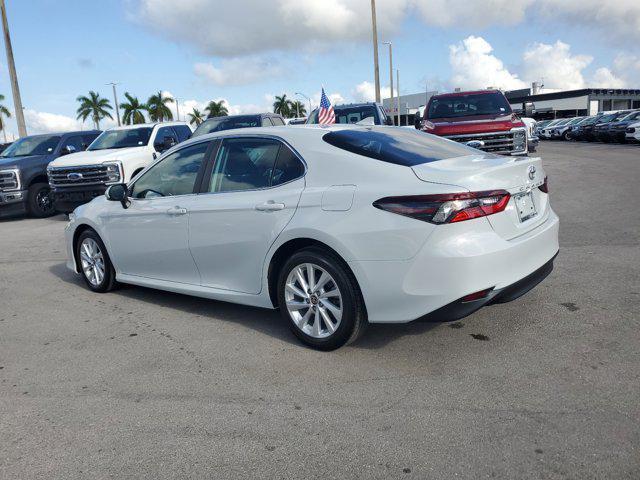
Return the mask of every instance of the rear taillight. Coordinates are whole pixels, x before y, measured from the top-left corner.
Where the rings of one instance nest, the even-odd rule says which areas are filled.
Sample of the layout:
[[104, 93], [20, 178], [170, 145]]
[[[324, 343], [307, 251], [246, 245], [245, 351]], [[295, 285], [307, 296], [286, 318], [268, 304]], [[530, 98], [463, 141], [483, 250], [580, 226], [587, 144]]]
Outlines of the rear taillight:
[[504, 190], [469, 192], [463, 193], [386, 197], [374, 202], [373, 206], [382, 210], [436, 224], [453, 223], [498, 213], [505, 209], [510, 199], [510, 194]]
[[548, 194], [549, 193], [548, 182], [548, 178], [549, 177], [545, 176], [543, 184], [538, 187], [541, 191]]

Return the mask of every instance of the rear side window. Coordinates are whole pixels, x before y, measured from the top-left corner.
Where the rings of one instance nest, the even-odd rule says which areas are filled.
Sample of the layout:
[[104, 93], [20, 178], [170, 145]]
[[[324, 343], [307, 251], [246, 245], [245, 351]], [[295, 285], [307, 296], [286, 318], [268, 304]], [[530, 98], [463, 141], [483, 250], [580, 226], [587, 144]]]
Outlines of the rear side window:
[[382, 129], [375, 130], [366, 128], [356, 130], [352, 129], [339, 130], [328, 133], [323, 136], [324, 141], [338, 148], [360, 155], [389, 163], [406, 166], [412, 166], [436, 161], [448, 158], [477, 154], [477, 150], [457, 143], [412, 129]]
[[281, 126], [285, 125], [285, 122], [279, 117], [271, 117], [271, 120], [275, 126]]
[[305, 167], [299, 158], [285, 145], [281, 145], [279, 151], [275, 166], [272, 175], [272, 186], [276, 186], [296, 179], [304, 175]]

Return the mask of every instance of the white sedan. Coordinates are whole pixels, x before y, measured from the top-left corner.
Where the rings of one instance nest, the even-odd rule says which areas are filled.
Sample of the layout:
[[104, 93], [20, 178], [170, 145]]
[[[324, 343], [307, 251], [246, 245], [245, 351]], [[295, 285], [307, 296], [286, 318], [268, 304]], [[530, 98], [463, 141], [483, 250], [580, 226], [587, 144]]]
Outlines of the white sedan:
[[629, 125], [626, 130], [625, 137], [627, 142], [640, 143], [640, 122]]
[[279, 308], [295, 335], [310, 346], [327, 351], [354, 340], [369, 322], [409, 322], [426, 316], [439, 320], [459, 319], [487, 304], [509, 301], [527, 292], [550, 273], [558, 248], [558, 218], [550, 207], [546, 176], [540, 159], [497, 156], [419, 131], [393, 127], [344, 125], [232, 130], [201, 136], [173, 147], [129, 184], [112, 185], [104, 195], [75, 210], [66, 230], [70, 269], [82, 274], [90, 290], [106, 293], [120, 282], [265, 308]]

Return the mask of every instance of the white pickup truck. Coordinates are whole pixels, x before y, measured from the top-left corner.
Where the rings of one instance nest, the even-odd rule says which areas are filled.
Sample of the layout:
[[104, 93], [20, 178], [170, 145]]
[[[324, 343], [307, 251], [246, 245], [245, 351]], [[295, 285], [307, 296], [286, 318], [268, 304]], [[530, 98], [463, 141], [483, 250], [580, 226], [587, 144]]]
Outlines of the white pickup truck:
[[162, 122], [164, 123], [140, 124], [113, 128], [105, 131], [93, 141], [85, 151], [60, 157], [49, 164], [47, 173], [55, 209], [60, 212], [69, 213], [79, 206], [104, 193], [108, 186], [115, 183], [127, 183], [166, 150], [190, 137], [193, 129], [185, 122]]

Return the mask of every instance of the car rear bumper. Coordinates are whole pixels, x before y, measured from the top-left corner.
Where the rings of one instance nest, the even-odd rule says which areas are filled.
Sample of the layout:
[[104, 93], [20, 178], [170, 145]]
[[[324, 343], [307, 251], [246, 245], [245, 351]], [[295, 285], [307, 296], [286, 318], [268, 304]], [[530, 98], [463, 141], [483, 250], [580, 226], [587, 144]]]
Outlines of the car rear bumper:
[[28, 210], [27, 202], [28, 198], [28, 190], [20, 190], [22, 191], [0, 192], [0, 218], [16, 216], [26, 214]]
[[[358, 261], [349, 263], [362, 290], [370, 322], [403, 323], [415, 320], [430, 314], [435, 317], [439, 309], [447, 307], [465, 315], [474, 311], [491, 301], [506, 301], [515, 289], [519, 288], [521, 282], [535, 286], [534, 282], [525, 280], [551, 262], [559, 250], [558, 237], [559, 219], [550, 208], [545, 222], [525, 234], [511, 240], [505, 240], [496, 233], [485, 218], [441, 226], [431, 235], [421, 250], [414, 258], [404, 261]], [[476, 304], [455, 308], [451, 306], [467, 295], [491, 288], [491, 293]], [[443, 320], [452, 320], [451, 311], [441, 312]], [[475, 222], [473, 230], [469, 230], [468, 222]]]
[[56, 189], [52, 190], [52, 196], [54, 204], [54, 208], [59, 212], [66, 213], [70, 213], [77, 207], [90, 201], [94, 198], [103, 195], [107, 187], [103, 185], [94, 185], [92, 186], [78, 187], [74, 188]]

